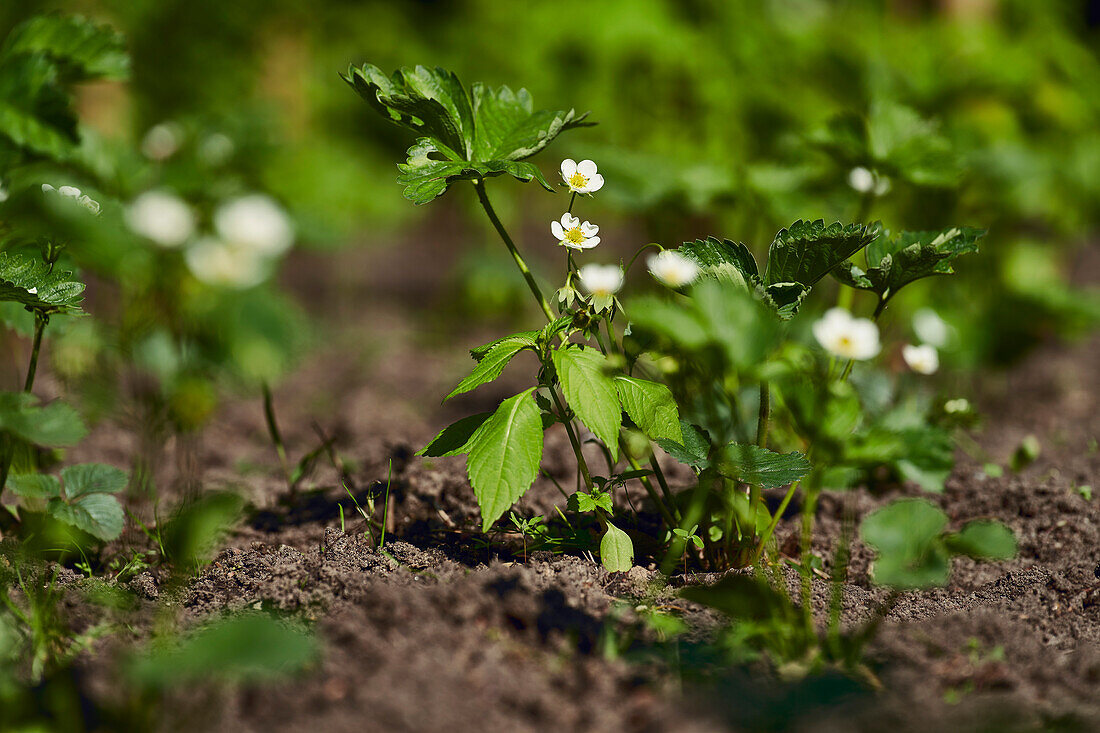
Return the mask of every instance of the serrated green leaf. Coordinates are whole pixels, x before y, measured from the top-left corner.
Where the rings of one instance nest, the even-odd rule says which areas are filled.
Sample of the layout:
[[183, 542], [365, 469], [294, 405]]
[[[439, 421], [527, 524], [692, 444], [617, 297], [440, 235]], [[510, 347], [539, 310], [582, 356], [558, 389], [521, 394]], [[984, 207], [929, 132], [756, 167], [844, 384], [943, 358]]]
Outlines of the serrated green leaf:
[[65, 467], [61, 471], [61, 478], [64, 484], [66, 496], [70, 501], [80, 496], [92, 493], [115, 493], [124, 490], [128, 483], [128, 474], [124, 471], [115, 467], [101, 464], [79, 464]]
[[549, 190], [554, 190], [537, 167], [521, 161], [540, 151], [564, 130], [588, 124], [574, 111], [534, 111], [530, 95], [524, 90], [513, 92], [508, 86], [495, 89], [478, 83], [468, 92], [454, 74], [439, 68], [400, 69], [389, 78], [376, 67], [367, 64], [360, 68], [351, 68], [343, 78], [381, 115], [421, 136], [408, 152], [408, 161], [400, 166], [399, 182], [405, 185], [405, 196], [418, 204], [427, 203], [442, 194], [454, 181], [479, 179], [506, 174], [524, 182], [535, 180]]
[[427, 457], [447, 457], [459, 455], [466, 452], [471, 438], [477, 430], [493, 413], [485, 412], [463, 418], [444, 429], [415, 455]]
[[598, 508], [603, 510], [610, 514], [613, 512], [613, 506], [611, 494], [594, 488], [591, 494], [582, 491], [578, 491], [571, 495], [567, 503], [570, 510], [582, 513], [585, 512], [594, 512]]
[[56, 477], [43, 474], [12, 474], [7, 479], [6, 488], [21, 497], [31, 499], [48, 499], [61, 497], [61, 485]]
[[702, 274], [723, 281], [737, 283], [747, 288], [759, 280], [758, 266], [752, 254], [744, 244], [711, 236], [704, 240], [696, 240], [692, 242], [685, 242], [677, 251], [698, 263]]
[[615, 376], [614, 382], [617, 389], [621, 406], [639, 428], [649, 437], [654, 440], [663, 439], [680, 443], [684, 440], [679, 419], [679, 411], [671, 391], [664, 385], [654, 382], [626, 376]]
[[656, 443], [660, 446], [674, 458], [683, 464], [691, 466], [699, 471], [704, 470], [710, 466], [708, 458], [710, 447], [709, 437], [704, 430], [681, 419], [681, 431], [683, 438], [682, 443], [666, 439], [657, 439]]
[[537, 340], [540, 335], [540, 331], [531, 330], [517, 333], [497, 339], [488, 343], [474, 348], [470, 350], [470, 354], [475, 360], [480, 362], [490, 350], [503, 343], [516, 343], [533, 348], [537, 345]]
[[731, 443], [724, 447], [718, 460], [718, 470], [721, 475], [749, 484], [772, 488], [788, 485], [810, 473], [811, 465], [805, 455], [796, 452], [786, 453], [777, 453], [753, 444]]
[[533, 387], [501, 403], [497, 410], [474, 432], [468, 443], [467, 471], [481, 510], [483, 531], [487, 531], [497, 519], [525, 493], [537, 477], [543, 449], [543, 431], [540, 413], [532, 397]]
[[499, 377], [503, 370], [515, 355], [530, 346], [522, 342], [512, 341], [505, 341], [490, 349], [477, 364], [471, 374], [461, 381], [452, 392], [445, 397], [444, 402], [456, 396], [470, 391]]
[[976, 559], [1007, 560], [1015, 557], [1018, 551], [1016, 538], [1012, 530], [1000, 522], [992, 520], [977, 520], [966, 523], [959, 532], [948, 535], [945, 539], [947, 546], [953, 553], [964, 555]]
[[871, 266], [865, 270], [847, 261], [834, 271], [835, 278], [852, 287], [871, 291], [886, 299], [893, 297], [902, 287], [919, 279], [932, 276], [953, 274], [952, 262], [961, 255], [978, 252], [978, 241], [986, 234], [985, 230], [966, 227], [957, 227], [939, 231], [915, 232], [902, 232], [894, 238], [883, 237], [867, 248], [867, 259]]
[[764, 284], [769, 286], [782, 283], [798, 283], [805, 287], [811, 287], [838, 265], [880, 236], [881, 224], [877, 223], [869, 225], [855, 224], [843, 225], [839, 221], [827, 226], [822, 219], [811, 222], [800, 220], [778, 232], [769, 249], [767, 266], [763, 279]]
[[92, 493], [81, 496], [70, 502], [66, 502], [59, 499], [51, 500], [47, 510], [49, 514], [60, 521], [67, 523], [103, 541], [110, 541], [117, 538], [121, 533], [124, 525], [124, 514], [121, 505], [114, 496], [103, 493]]
[[592, 348], [562, 347], [553, 352], [553, 361], [568, 405], [589, 430], [593, 432], [609, 450], [614, 460], [618, 461], [618, 435], [621, 425], [622, 414], [615, 382], [607, 373], [607, 360], [600, 352]]
[[0, 392], [0, 432], [6, 432], [25, 442], [45, 447], [63, 447], [76, 444], [86, 436], [87, 430], [78, 413], [63, 402], [54, 402], [44, 406], [40, 406], [36, 397], [23, 393]]
[[85, 285], [72, 279], [73, 272], [51, 268], [45, 262], [18, 254], [0, 252], [0, 301], [18, 302], [24, 306], [52, 313], [76, 314], [81, 312], [80, 304]]
[[611, 522], [607, 522], [605, 533], [600, 544], [600, 556], [602, 565], [610, 572], [628, 572], [633, 566], [634, 551], [631, 539], [625, 532], [614, 526]]
[[902, 499], [894, 502], [868, 515], [861, 524], [860, 533], [864, 542], [879, 551], [873, 567], [873, 578], [877, 584], [902, 589], [912, 589], [943, 585], [947, 581], [950, 571], [949, 556], [940, 537], [947, 523], [947, 515], [932, 503], [922, 499]]

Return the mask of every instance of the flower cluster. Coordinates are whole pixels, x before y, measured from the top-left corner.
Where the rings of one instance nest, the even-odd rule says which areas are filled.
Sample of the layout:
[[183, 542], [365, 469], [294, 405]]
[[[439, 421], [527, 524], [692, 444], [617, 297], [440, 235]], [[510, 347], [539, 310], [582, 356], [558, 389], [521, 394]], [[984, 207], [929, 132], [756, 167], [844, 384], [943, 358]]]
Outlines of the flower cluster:
[[87, 195], [82, 193], [80, 189], [72, 186], [64, 185], [57, 188], [49, 184], [42, 184], [41, 188], [43, 193], [47, 195], [54, 195], [59, 196], [65, 199], [71, 199], [92, 213], [94, 216], [100, 213], [101, 208], [99, 203]]

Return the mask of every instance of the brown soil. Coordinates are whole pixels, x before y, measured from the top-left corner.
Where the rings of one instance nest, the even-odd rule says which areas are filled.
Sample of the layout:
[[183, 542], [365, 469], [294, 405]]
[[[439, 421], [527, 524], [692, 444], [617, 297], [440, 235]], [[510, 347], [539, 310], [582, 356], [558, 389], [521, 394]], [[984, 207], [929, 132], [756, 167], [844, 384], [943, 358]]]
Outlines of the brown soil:
[[[687, 659], [718, 623], [716, 617], [661, 590], [653, 567], [611, 577], [589, 558], [536, 553], [525, 560], [515, 540], [487, 548], [474, 531], [478, 513], [459, 460], [426, 461], [410, 457], [446, 421], [495, 403], [512, 386], [508, 378], [473, 395], [429, 410], [463, 372], [464, 354], [452, 345], [435, 349], [405, 309], [381, 289], [371, 309], [371, 333], [383, 334], [369, 351], [339, 336], [276, 393], [289, 449], [296, 456], [317, 444], [310, 423], [316, 419], [356, 467], [349, 479], [360, 496], [393, 471], [391, 527], [384, 554], [371, 548], [332, 467], [322, 463], [311, 481], [318, 490], [290, 510], [276, 500], [282, 491], [256, 399], [229, 404], [202, 437], [168, 446], [159, 485], [235, 486], [258, 508], [211, 564], [181, 590], [169, 592], [162, 576], [149, 572], [128, 584], [145, 601], [130, 623], [139, 640], [153, 627], [153, 609], [170, 595], [182, 621], [191, 626], [226, 611], [259, 609], [284, 611], [313, 622], [324, 643], [323, 660], [303, 678], [264, 688], [180, 694], [170, 698], [165, 728], [262, 731], [578, 730], [1029, 730], [1057, 725], [1069, 730], [1100, 729], [1100, 496], [1088, 502], [1074, 488], [1089, 483], [1100, 493], [1100, 369], [1100, 339], [1073, 346], [1048, 346], [1003, 378], [982, 386], [985, 427], [976, 437], [983, 451], [1003, 464], [1024, 435], [1034, 434], [1044, 447], [1040, 459], [1020, 474], [986, 478], [979, 461], [962, 454], [944, 495], [933, 497], [956, 523], [985, 516], [1006, 521], [1020, 538], [1020, 558], [999, 564], [957, 560], [949, 587], [902, 596], [870, 653], [881, 692], [833, 676], [791, 685], [713, 668], [705, 681], [694, 681]], [[675, 649], [680, 668], [653, 632], [640, 631], [624, 658], [610, 659], [601, 640], [607, 629], [638, 630], [639, 604], [682, 610], [693, 631]], [[856, 547], [846, 601], [846, 618], [854, 622], [870, 614], [885, 595], [869, 584], [870, 551]], [[132, 448], [126, 431], [104, 425], [72, 457], [126, 463]], [[839, 531], [840, 500], [823, 498], [816, 549], [827, 562]], [[540, 481], [516, 508], [522, 514], [544, 513], [563, 501], [550, 482]], [[570, 455], [563, 435], [549, 434], [545, 460], [560, 479], [569, 477]], [[92, 695], [112, 696], [109, 666], [86, 657]], [[883, 497], [857, 493], [859, 515], [910, 489]], [[111, 659], [123, 641], [107, 639], [97, 644], [98, 659]], [[123, 542], [141, 545], [144, 537], [130, 531]], [[823, 583], [815, 595], [823, 608], [828, 597]], [[345, 506], [345, 531], [341, 531], [337, 502]], [[438, 283], [418, 283], [417, 292], [430, 292]], [[781, 542], [795, 527], [781, 526]]]

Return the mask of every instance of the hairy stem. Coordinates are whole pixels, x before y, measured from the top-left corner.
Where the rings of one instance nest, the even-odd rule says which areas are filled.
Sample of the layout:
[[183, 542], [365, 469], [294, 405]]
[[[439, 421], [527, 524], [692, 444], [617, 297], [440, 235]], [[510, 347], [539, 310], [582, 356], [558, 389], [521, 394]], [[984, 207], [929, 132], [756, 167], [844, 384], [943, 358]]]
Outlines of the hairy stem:
[[479, 200], [488, 217], [512, 256], [515, 263], [525, 279], [529, 288], [549, 322], [554, 320], [554, 315], [547, 301], [543, 295], [531, 271], [508, 233], [500, 221], [487, 196], [483, 180], [476, 180], [474, 184]]

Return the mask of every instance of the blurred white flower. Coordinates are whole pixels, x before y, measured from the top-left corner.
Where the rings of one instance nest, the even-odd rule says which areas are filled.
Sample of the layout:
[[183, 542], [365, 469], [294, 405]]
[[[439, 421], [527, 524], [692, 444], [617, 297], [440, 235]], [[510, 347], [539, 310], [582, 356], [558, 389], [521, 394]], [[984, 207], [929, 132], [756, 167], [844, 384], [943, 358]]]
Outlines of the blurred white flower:
[[235, 150], [235, 144], [230, 137], [222, 133], [213, 133], [203, 139], [199, 147], [199, 155], [206, 164], [215, 166], [226, 162], [233, 154]]
[[848, 185], [856, 191], [863, 194], [872, 193], [877, 196], [882, 196], [889, 192], [892, 186], [889, 178], [872, 171], [862, 166], [857, 166], [848, 173]]
[[276, 257], [284, 253], [293, 243], [294, 234], [290, 219], [279, 205], [268, 196], [260, 194], [250, 194], [231, 201], [219, 207], [214, 216], [215, 229], [222, 239], [252, 250], [265, 257]]
[[939, 360], [938, 353], [935, 347], [929, 344], [917, 345], [906, 344], [902, 350], [902, 356], [909, 367], [914, 371], [921, 374], [928, 375], [935, 373], [939, 367]]
[[912, 323], [914, 331], [922, 342], [941, 348], [947, 344], [951, 334], [951, 327], [933, 310], [929, 308], [921, 308], [914, 313]]
[[587, 264], [578, 269], [578, 278], [582, 287], [592, 296], [603, 297], [609, 297], [618, 292], [623, 287], [624, 275], [621, 267], [616, 265]]
[[878, 329], [874, 322], [869, 319], [853, 317], [848, 311], [842, 308], [832, 308], [819, 320], [812, 325], [813, 334], [818, 342], [828, 351], [838, 357], [856, 360], [867, 360], [878, 354], [881, 348]]
[[582, 160], [579, 164], [571, 159], [565, 159], [561, 164], [560, 169], [562, 178], [572, 192], [583, 194], [596, 193], [604, 184], [604, 177], [598, 173], [596, 164], [590, 160]]
[[41, 187], [43, 194], [56, 193], [56, 188], [49, 184], [42, 184]]
[[125, 215], [126, 221], [131, 230], [165, 248], [174, 248], [180, 246], [193, 235], [195, 227], [195, 218], [188, 204], [174, 194], [155, 190], [142, 193], [128, 206]]
[[57, 193], [63, 196], [76, 199], [81, 196], [81, 192], [79, 188], [65, 185], [57, 189]]
[[143, 138], [141, 145], [141, 149], [144, 155], [151, 160], [162, 161], [172, 156], [180, 147], [183, 137], [183, 129], [177, 122], [162, 122], [149, 129]]
[[965, 398], [957, 398], [947, 401], [943, 406], [946, 413], [953, 414], [968, 412], [970, 409], [970, 402]]
[[261, 254], [250, 248], [208, 237], [200, 240], [188, 248], [184, 255], [185, 261], [193, 275], [200, 281], [210, 285], [236, 289], [243, 289], [255, 286], [262, 282], [268, 274], [267, 261]]
[[86, 195], [81, 195], [77, 200], [79, 204], [88, 210], [94, 215], [98, 215], [101, 210], [100, 204]]
[[97, 216], [100, 212], [101, 208], [99, 203], [87, 195], [83, 195], [80, 189], [75, 187], [66, 185], [56, 188], [49, 184], [41, 184], [41, 189], [44, 195], [58, 195], [67, 199], [71, 199], [92, 213], [93, 216]]
[[694, 281], [699, 275], [700, 269], [696, 262], [676, 251], [670, 250], [665, 250], [647, 258], [648, 269], [659, 282], [671, 288], [679, 288], [687, 285]]
[[572, 249], [581, 250], [593, 248], [600, 243], [600, 239], [597, 235], [600, 228], [587, 221], [581, 222], [578, 217], [574, 217], [568, 213], [563, 214], [560, 221], [551, 221], [551, 231], [563, 246]]
[[1, 181], [0, 184], [0, 204], [8, 200], [9, 194]]

